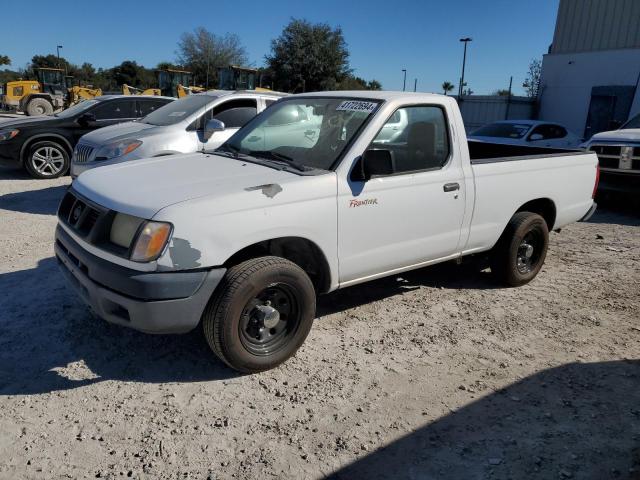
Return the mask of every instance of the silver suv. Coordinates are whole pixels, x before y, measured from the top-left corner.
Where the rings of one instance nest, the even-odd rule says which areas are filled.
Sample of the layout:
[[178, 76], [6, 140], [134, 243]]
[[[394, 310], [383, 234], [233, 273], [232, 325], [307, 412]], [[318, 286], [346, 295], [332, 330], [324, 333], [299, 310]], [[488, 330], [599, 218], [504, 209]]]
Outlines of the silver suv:
[[[213, 90], [205, 93], [191, 95], [167, 104], [138, 121], [119, 124], [92, 132], [81, 137], [73, 153], [71, 168], [71, 174], [74, 179], [84, 171], [93, 168], [137, 159], [215, 149], [223, 143], [241, 127], [272, 103], [284, 95], [276, 92], [226, 91]], [[205, 133], [205, 124], [212, 119], [217, 119], [226, 126], [223, 130], [214, 132], [208, 139]]]

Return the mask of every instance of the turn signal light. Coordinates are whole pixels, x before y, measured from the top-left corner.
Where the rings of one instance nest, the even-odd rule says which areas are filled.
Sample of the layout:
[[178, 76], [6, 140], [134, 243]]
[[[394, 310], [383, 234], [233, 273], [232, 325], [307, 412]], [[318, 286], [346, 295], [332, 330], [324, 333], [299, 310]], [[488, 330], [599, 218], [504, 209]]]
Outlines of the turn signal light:
[[168, 223], [148, 221], [143, 226], [138, 235], [130, 258], [134, 261], [141, 262], [149, 262], [157, 259], [163, 252], [172, 232], [172, 225]]

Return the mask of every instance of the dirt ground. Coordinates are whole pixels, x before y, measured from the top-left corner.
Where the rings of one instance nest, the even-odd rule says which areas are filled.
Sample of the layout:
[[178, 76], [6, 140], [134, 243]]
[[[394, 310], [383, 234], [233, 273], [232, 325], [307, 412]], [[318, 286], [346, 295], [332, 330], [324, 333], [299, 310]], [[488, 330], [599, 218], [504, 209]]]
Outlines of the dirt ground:
[[35, 181], [17, 173], [0, 171], [0, 478], [299, 479], [307, 478], [368, 479], [640, 479], [640, 217], [601, 209], [589, 223], [575, 224], [552, 236], [547, 262], [536, 281], [517, 289], [498, 288], [478, 267], [445, 264], [351, 288], [320, 298], [314, 329], [297, 356], [275, 371], [242, 377], [216, 361], [198, 332], [182, 336], [150, 336], [95, 320], [64, 283], [54, 260], [52, 244], [56, 207], [69, 180]]

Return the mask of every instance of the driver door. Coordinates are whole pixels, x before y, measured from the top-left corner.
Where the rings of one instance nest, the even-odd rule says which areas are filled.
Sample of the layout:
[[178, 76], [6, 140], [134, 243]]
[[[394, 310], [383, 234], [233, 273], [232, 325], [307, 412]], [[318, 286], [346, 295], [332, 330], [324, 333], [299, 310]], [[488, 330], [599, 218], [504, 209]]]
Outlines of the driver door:
[[[340, 284], [347, 284], [430, 261], [454, 256], [458, 253], [461, 230], [465, 209], [465, 179], [459, 155], [451, 143], [447, 121], [442, 107], [426, 105], [401, 108], [401, 115], [408, 120], [404, 128], [392, 143], [388, 141], [388, 129], [382, 128], [380, 138], [376, 137], [368, 149], [390, 151], [393, 173], [375, 176], [367, 181], [354, 180], [350, 177], [339, 184], [338, 211], [338, 233]], [[394, 114], [389, 121], [395, 124], [398, 116]]]

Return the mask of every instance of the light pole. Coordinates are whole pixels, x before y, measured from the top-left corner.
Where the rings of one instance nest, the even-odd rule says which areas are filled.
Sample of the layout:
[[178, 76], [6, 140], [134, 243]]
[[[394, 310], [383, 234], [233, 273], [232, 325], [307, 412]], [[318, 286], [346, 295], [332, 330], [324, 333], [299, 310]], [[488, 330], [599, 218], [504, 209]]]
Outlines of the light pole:
[[464, 50], [462, 67], [462, 71], [460, 83], [459, 88], [459, 93], [458, 98], [460, 99], [462, 97], [463, 93], [464, 79], [466, 60], [467, 46], [468, 42], [472, 42], [472, 38], [466, 37], [465, 38], [461, 38], [460, 41], [464, 43]]
[[415, 78], [414, 81], [414, 92], [416, 92], [417, 88], [417, 78]]
[[64, 48], [63, 47], [62, 45], [57, 45], [57, 64], [59, 69], [60, 67], [60, 49]]
[[403, 75], [404, 73], [403, 80], [403, 92], [405, 91], [406, 87], [406, 75], [407, 71], [406, 69], [402, 69]]

